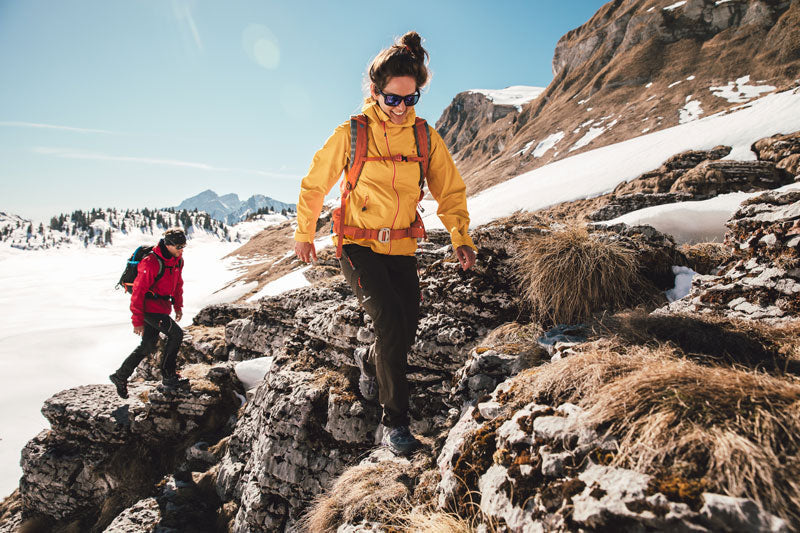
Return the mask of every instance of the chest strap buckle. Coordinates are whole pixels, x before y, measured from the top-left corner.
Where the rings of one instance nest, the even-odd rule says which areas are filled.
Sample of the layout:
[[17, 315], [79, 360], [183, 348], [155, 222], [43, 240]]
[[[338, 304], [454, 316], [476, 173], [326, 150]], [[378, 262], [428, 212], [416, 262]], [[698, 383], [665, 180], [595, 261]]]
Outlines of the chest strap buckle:
[[391, 230], [389, 227], [385, 227], [378, 230], [378, 236], [377, 240], [381, 243], [389, 243], [391, 236]]

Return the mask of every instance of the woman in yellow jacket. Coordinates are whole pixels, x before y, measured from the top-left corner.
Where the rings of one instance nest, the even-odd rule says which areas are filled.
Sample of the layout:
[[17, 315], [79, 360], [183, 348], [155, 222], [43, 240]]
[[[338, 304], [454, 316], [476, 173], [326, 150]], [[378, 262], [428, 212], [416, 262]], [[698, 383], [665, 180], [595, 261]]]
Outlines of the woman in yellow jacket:
[[[343, 245], [340, 263], [344, 276], [375, 325], [376, 341], [369, 349], [359, 347], [353, 356], [361, 372], [359, 389], [366, 400], [378, 399], [383, 408], [381, 442], [397, 454], [408, 454], [418, 447], [419, 441], [409, 432], [409, 392], [406, 374], [407, 354], [414, 341], [418, 322], [420, 292], [415, 253], [416, 239], [401, 231], [412, 226], [417, 216], [416, 208], [420, 197], [420, 164], [400, 156], [417, 156], [414, 106], [420, 98], [420, 89], [428, 82], [427, 53], [417, 32], [409, 32], [374, 58], [369, 69], [370, 93], [362, 112], [367, 118], [367, 158], [355, 187], [351, 190], [339, 215], [343, 217]], [[350, 121], [337, 128], [314, 158], [307, 176], [303, 179], [297, 209], [296, 254], [305, 263], [316, 259], [314, 240], [316, 223], [326, 196], [351, 160]], [[449, 232], [456, 255], [464, 271], [475, 263], [475, 247], [468, 234], [469, 218], [466, 205], [465, 185], [442, 139], [435, 130], [429, 128], [430, 145], [429, 166], [425, 177], [429, 190], [439, 205], [437, 213]]]

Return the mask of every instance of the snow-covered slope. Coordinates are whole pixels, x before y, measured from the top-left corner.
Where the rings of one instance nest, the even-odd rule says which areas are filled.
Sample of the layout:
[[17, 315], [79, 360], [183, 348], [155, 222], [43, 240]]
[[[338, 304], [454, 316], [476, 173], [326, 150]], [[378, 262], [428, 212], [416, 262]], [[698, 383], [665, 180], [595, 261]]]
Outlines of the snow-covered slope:
[[[800, 88], [769, 95], [740, 107], [737, 111], [724, 115], [712, 116], [562, 159], [492, 187], [468, 199], [468, 206], [473, 227], [521, 210], [532, 211], [562, 202], [591, 197], [610, 192], [616, 186], [660, 165], [670, 156], [689, 149], [709, 149], [718, 145], [733, 146], [732, 152], [727, 158], [745, 160], [756, 159], [749, 147], [758, 139], [780, 133], [787, 133], [800, 130]], [[435, 202], [426, 201], [425, 226], [431, 228], [444, 228], [436, 215]]]

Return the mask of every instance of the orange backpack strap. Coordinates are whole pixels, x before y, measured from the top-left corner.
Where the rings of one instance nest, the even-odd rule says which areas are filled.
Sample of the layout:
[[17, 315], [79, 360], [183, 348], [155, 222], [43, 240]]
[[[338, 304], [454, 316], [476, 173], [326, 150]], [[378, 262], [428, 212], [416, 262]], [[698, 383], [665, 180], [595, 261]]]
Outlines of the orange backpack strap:
[[414, 125], [417, 150], [418, 156], [422, 159], [419, 163], [420, 167], [420, 190], [424, 187], [425, 178], [428, 172], [431, 146], [431, 141], [426, 120], [417, 117]]
[[350, 132], [351, 140], [349, 168], [345, 179], [342, 184], [341, 199], [341, 203], [338, 214], [335, 214], [336, 221], [335, 228], [337, 235], [337, 242], [336, 257], [340, 258], [342, 254], [346, 202], [347, 198], [356, 185], [366, 160], [367, 148], [367, 118], [365, 114], [351, 116], [350, 123]]

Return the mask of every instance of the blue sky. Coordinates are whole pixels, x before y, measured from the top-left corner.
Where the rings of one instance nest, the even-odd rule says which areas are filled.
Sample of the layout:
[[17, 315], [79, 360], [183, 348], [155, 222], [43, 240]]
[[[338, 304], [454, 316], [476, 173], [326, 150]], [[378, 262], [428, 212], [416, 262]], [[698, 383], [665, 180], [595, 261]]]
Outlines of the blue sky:
[[416, 110], [433, 125], [457, 92], [476, 88], [497, 89], [513, 85], [546, 86], [552, 79], [551, 64], [554, 45], [563, 34], [587, 21], [605, 2], [600, 0], [456, 1], [407, 2], [307, 1], [76, 0], [71, 2], [35, 0], [0, 0], [0, 210], [41, 221], [61, 212], [96, 207], [164, 207], [210, 188], [221, 194], [236, 192], [242, 199], [256, 193], [295, 203], [301, 180], [313, 156], [334, 128], [360, 109], [362, 77], [369, 60], [396, 37], [413, 28], [421, 34], [431, 55], [432, 79]]

